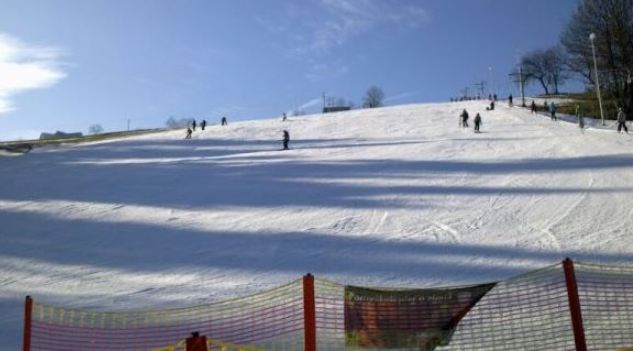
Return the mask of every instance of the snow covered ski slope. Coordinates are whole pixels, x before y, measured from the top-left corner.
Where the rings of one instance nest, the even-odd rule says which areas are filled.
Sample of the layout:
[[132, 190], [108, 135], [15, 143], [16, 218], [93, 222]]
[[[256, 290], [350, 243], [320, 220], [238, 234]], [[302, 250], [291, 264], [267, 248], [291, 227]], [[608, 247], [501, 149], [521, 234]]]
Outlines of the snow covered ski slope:
[[[0, 158], [0, 350], [16, 350], [20, 344], [22, 301], [27, 293], [44, 303], [107, 309], [171, 307], [199, 304], [269, 288], [294, 279], [307, 272], [343, 283], [399, 287], [463, 284], [502, 279], [558, 261], [568, 255], [578, 260], [631, 264], [633, 254], [633, 137], [604, 130], [579, 130], [575, 125], [533, 116], [526, 110], [501, 106], [492, 112], [485, 111], [485, 102], [412, 105], [279, 120], [259, 120], [198, 129], [189, 141], [182, 130], [106, 142], [36, 150], [24, 157]], [[473, 118], [478, 111], [483, 115], [482, 134], [458, 127], [458, 116], [465, 107]], [[280, 151], [283, 128], [291, 133], [290, 151]]]

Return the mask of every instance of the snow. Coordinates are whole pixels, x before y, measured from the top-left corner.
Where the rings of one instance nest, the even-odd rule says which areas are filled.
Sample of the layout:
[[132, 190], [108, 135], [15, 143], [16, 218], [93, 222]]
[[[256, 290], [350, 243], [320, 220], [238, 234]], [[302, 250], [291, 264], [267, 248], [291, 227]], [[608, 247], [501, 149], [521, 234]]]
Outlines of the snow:
[[[23, 298], [27, 293], [43, 303], [98, 309], [156, 308], [197, 305], [267, 289], [296, 279], [307, 272], [343, 283], [389, 287], [453, 285], [503, 279], [571, 257], [586, 261], [631, 264], [633, 244], [629, 237], [633, 226], [633, 137], [612, 131], [588, 129], [582, 131], [574, 124], [531, 115], [529, 111], [499, 103], [496, 111], [485, 111], [486, 101], [457, 103], [409, 105], [296, 118], [239, 122], [195, 131], [192, 140], [184, 140], [185, 132], [180, 130], [104, 142], [35, 150], [22, 157], [0, 157], [0, 350], [16, 350], [21, 340]], [[458, 117], [464, 107], [483, 116], [482, 134], [458, 127]], [[290, 130], [292, 151], [280, 151], [282, 129]]]

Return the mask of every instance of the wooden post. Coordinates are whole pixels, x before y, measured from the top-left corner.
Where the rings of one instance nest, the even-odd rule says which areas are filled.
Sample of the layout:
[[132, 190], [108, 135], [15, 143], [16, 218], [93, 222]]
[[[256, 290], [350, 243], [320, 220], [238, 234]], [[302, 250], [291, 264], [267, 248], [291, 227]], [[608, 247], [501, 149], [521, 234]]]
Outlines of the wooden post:
[[186, 341], [186, 351], [208, 351], [207, 340], [206, 336], [201, 336], [200, 337], [199, 332], [193, 332], [191, 337], [187, 338]]
[[576, 279], [574, 269], [573, 262], [570, 258], [566, 258], [563, 262], [563, 266], [564, 270], [568, 296], [570, 312], [576, 349], [578, 351], [587, 351], [587, 349], [582, 318], [581, 307]]
[[304, 321], [304, 339], [305, 351], [316, 351], [316, 309], [315, 304], [314, 281], [314, 277], [309, 273], [303, 277]]
[[23, 351], [30, 351], [31, 347], [31, 339], [32, 317], [32, 310], [33, 300], [30, 296], [26, 296], [25, 300], [24, 313], [24, 319], [23, 342]]

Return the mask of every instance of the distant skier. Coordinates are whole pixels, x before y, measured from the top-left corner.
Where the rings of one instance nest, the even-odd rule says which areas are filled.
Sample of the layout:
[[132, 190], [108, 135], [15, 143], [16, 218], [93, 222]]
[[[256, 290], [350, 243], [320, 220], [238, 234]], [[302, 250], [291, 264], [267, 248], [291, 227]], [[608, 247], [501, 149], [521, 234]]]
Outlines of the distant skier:
[[468, 127], [468, 123], [469, 115], [465, 108], [461, 115], [462, 127]]
[[282, 118], [282, 121], [287, 121], [287, 115], [284, 111]]
[[283, 133], [283, 150], [289, 150], [289, 143], [290, 139], [289, 132], [286, 130], [284, 130]]
[[221, 125], [224, 126], [228, 125], [227, 118], [223, 116], [221, 120]]
[[196, 121], [194, 118], [192, 121], [192, 128], [194, 132], [196, 129]]
[[185, 139], [191, 139], [192, 135], [192, 129], [188, 127], [186, 132], [186, 136]]
[[482, 124], [482, 120], [480, 115], [481, 114], [477, 113], [474, 119], [474, 131], [477, 133], [481, 132], [480, 131], [480, 125]]
[[580, 111], [580, 107], [577, 103], [576, 108], [576, 115], [579, 127], [579, 128], [584, 129], [584, 119]]
[[625, 132], [628, 133], [628, 130], [626, 124], [626, 119], [627, 121], [626, 115], [623, 110], [622, 107], [619, 107], [618, 110], [617, 119], [618, 125], [617, 129], [619, 133], [620, 133], [623, 128]]
[[513, 97], [511, 93], [508, 98], [509, 106], [512, 107], [513, 105]]
[[550, 109], [551, 119], [555, 121], [557, 120], [556, 113], [556, 106], [554, 102], [552, 102], [549, 107]]
[[532, 114], [536, 114], [537, 112], [537, 108], [536, 104], [534, 100], [532, 100], [531, 107], [531, 112]]
[[201, 130], [203, 130], [204, 132], [207, 123], [206, 120], [202, 120], [200, 124]]

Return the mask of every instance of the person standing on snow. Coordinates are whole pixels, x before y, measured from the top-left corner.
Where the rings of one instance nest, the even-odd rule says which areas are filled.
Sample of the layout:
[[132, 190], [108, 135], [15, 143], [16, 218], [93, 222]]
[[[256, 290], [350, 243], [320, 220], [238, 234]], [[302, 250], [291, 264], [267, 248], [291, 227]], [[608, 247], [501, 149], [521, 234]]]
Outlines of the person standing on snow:
[[580, 109], [580, 105], [577, 104], [576, 107], [576, 115], [579, 128], [584, 129], [584, 119], [581, 113]]
[[185, 139], [191, 139], [192, 133], [192, 129], [188, 127], [186, 132], [186, 136]]
[[467, 122], [469, 117], [468, 113], [465, 108], [460, 116], [461, 116], [462, 121], [462, 127], [468, 127], [468, 122]]
[[537, 108], [536, 104], [534, 100], [532, 100], [531, 107], [531, 112], [532, 114], [536, 114], [537, 112]]
[[482, 124], [482, 120], [480, 115], [481, 114], [477, 113], [474, 119], [474, 131], [477, 133], [481, 132], [480, 131], [480, 125]]
[[620, 133], [623, 128], [625, 132], [628, 133], [628, 130], [626, 124], [626, 119], [627, 121], [626, 115], [621, 107], [618, 108], [617, 120], [618, 124], [617, 131]]
[[555, 121], [557, 120], [556, 113], [556, 106], [554, 102], [553, 101], [550, 105], [550, 107], [551, 119]]
[[508, 98], [509, 106], [512, 107], [513, 105], [513, 97], [511, 93]]
[[282, 121], [287, 121], [287, 115], [284, 111], [282, 118]]
[[207, 123], [206, 120], [202, 120], [202, 122], [200, 124], [202, 130], [204, 131]]
[[196, 122], [194, 118], [192, 121], [192, 128], [194, 132], [196, 129]]
[[284, 130], [283, 133], [283, 150], [289, 150], [289, 144], [288, 146], [290, 139], [289, 132], [286, 130]]
[[221, 125], [224, 126], [228, 125], [227, 119], [224, 115], [221, 120]]

